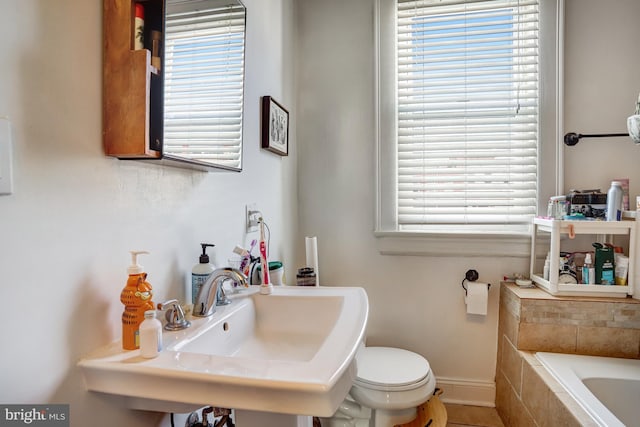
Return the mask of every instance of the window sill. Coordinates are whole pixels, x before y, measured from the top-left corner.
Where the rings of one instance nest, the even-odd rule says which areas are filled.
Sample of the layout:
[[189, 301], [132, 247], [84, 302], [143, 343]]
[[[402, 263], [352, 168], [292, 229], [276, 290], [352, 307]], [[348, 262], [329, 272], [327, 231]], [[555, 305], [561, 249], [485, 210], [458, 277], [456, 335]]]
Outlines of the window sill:
[[495, 233], [477, 234], [445, 233], [436, 233], [385, 231], [378, 231], [374, 233], [378, 250], [383, 255], [444, 256], [488, 257], [493, 256], [523, 258], [530, 258], [531, 236], [527, 234], [499, 234]]

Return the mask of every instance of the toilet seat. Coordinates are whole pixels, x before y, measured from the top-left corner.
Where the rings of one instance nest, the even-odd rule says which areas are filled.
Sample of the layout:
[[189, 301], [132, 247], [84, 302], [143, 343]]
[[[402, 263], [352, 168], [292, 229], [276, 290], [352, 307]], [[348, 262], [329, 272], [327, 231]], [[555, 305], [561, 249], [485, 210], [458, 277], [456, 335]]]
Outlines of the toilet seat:
[[388, 391], [402, 391], [414, 389], [423, 385], [430, 380], [431, 370], [428, 361], [420, 355], [403, 349], [384, 347], [365, 347], [356, 353], [357, 375], [354, 385], [373, 390]]
[[347, 426], [386, 427], [407, 423], [416, 418], [417, 407], [427, 401], [433, 394], [436, 384], [436, 380], [428, 362], [424, 357], [406, 350], [386, 347], [367, 347], [361, 346], [355, 356], [357, 373], [347, 401], [361, 410], [359, 412], [338, 410], [331, 419], [323, 419], [323, 426], [327, 420], [329, 427], [342, 427]]

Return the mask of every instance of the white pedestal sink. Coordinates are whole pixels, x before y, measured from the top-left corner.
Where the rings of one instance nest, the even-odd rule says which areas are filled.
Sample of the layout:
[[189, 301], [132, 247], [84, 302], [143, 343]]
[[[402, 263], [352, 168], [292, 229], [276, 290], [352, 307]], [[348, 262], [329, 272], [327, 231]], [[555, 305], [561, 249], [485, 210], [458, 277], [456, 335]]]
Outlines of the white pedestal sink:
[[143, 359], [137, 351], [123, 351], [119, 341], [91, 354], [79, 362], [88, 390], [109, 394], [121, 404], [130, 408], [166, 412], [187, 412], [208, 405], [235, 409], [239, 427], [254, 427], [241, 420], [258, 416], [262, 426], [269, 426], [269, 413], [278, 426], [302, 427], [310, 424], [310, 416], [331, 416], [348, 392], [356, 375], [355, 354], [364, 337], [368, 314], [367, 292], [358, 287], [275, 287], [272, 295], [260, 295], [256, 286], [232, 297], [232, 304], [220, 307], [209, 318], [191, 318], [192, 326], [184, 331], [163, 333], [165, 349], [156, 359]]

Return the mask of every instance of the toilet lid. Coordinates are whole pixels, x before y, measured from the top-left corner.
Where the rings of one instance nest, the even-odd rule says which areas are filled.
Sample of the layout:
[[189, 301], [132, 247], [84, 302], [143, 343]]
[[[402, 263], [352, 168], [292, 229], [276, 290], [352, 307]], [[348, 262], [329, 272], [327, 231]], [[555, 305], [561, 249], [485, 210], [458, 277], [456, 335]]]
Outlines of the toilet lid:
[[429, 376], [430, 368], [428, 361], [420, 355], [403, 349], [383, 347], [365, 347], [356, 354], [357, 368], [357, 375], [356, 382], [360, 383], [365, 386], [389, 388], [402, 387], [419, 383]]

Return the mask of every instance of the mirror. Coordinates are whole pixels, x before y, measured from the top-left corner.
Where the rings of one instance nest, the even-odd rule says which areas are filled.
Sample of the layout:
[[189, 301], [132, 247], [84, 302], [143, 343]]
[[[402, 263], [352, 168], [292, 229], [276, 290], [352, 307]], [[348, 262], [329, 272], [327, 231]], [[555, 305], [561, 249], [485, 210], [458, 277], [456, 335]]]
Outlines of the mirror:
[[204, 166], [237, 171], [242, 170], [242, 146], [244, 63], [246, 10], [241, 2], [234, 0], [166, 0], [164, 51], [164, 128], [163, 157]]

